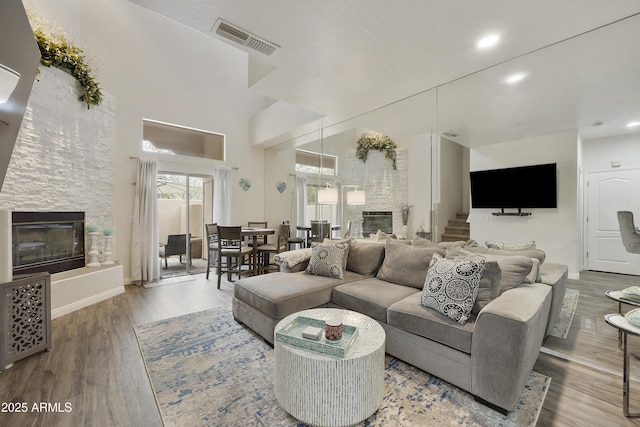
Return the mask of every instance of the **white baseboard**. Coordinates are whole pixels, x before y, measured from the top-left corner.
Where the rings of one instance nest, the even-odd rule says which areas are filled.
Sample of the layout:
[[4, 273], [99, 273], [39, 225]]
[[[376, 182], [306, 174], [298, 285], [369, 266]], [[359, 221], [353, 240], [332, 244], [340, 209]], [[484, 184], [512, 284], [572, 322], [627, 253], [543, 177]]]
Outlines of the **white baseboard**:
[[578, 272], [574, 273], [570, 273], [568, 274], [568, 278], [574, 280], [579, 280], [580, 278], [580, 273]]
[[110, 290], [90, 297], [56, 309], [52, 310], [51, 318], [54, 319], [80, 309], [87, 307], [91, 305], [108, 299], [125, 292], [124, 285]]

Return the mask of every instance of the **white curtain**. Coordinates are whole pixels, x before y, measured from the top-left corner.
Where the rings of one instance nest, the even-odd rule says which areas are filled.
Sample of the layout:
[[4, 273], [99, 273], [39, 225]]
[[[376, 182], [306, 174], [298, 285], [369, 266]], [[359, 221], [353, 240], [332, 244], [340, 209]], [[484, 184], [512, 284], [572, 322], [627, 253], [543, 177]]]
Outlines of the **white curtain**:
[[225, 226], [232, 225], [232, 218], [231, 214], [232, 210], [232, 171], [231, 167], [226, 166], [216, 167], [214, 171], [213, 194], [213, 222]]
[[[296, 175], [295, 186], [295, 191], [293, 199], [291, 218], [290, 223], [292, 228], [301, 225], [307, 225], [309, 224], [307, 212], [307, 179], [306, 175]], [[297, 230], [297, 237], [306, 237], [306, 232], [302, 230]]]
[[141, 160], [139, 162], [139, 168], [136, 182], [134, 208], [131, 251], [131, 275], [134, 283], [141, 284], [158, 280], [160, 275], [160, 269], [158, 239], [157, 174], [157, 163], [153, 160]]

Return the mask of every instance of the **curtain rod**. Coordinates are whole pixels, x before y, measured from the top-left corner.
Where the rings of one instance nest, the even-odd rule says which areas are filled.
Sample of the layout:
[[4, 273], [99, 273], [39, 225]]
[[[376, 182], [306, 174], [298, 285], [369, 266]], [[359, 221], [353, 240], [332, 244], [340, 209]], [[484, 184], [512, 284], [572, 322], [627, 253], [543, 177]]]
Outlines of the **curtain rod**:
[[[129, 158], [129, 159], [136, 160], [140, 160], [140, 158], [139, 157], [130, 155]], [[232, 167], [233, 170], [239, 170], [239, 167], [234, 167], [236, 166]]]

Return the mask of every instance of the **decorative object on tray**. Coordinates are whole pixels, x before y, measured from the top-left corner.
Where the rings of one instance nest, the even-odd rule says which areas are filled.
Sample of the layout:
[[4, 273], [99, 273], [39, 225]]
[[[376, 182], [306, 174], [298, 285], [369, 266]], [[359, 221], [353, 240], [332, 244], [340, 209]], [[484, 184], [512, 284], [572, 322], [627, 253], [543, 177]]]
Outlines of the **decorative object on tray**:
[[311, 339], [316, 341], [319, 340], [322, 334], [322, 329], [314, 326], [307, 326], [302, 332], [302, 337], [307, 339]]
[[276, 183], [276, 189], [277, 189], [279, 193], [283, 193], [286, 189], [287, 186], [285, 182], [281, 181], [280, 181]]
[[640, 308], [636, 308], [636, 309], [631, 310], [624, 315], [624, 316], [631, 324], [635, 326], [640, 327]]
[[276, 340], [294, 346], [327, 354], [332, 356], [345, 357], [357, 337], [358, 327], [345, 324], [341, 326], [342, 331], [341, 340], [331, 342], [321, 333], [319, 339], [316, 341], [303, 337], [303, 332], [310, 326], [318, 328], [322, 331], [326, 328], [324, 320], [302, 316], [298, 316], [290, 324], [280, 331], [276, 332]]
[[325, 338], [330, 342], [336, 342], [341, 340], [342, 336], [342, 322], [338, 319], [331, 319], [325, 321], [325, 327], [326, 331], [325, 334]]
[[252, 185], [250, 180], [247, 178], [242, 178], [239, 180], [239, 184], [242, 190], [244, 191], [248, 191]]

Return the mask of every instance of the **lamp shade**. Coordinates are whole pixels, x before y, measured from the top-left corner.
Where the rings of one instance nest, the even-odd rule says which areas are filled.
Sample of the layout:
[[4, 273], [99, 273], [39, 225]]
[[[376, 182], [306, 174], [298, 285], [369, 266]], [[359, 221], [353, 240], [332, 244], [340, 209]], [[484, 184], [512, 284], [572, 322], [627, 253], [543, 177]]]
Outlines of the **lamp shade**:
[[0, 64], [0, 104], [6, 103], [18, 84], [20, 78], [20, 74], [13, 70]]
[[338, 192], [336, 188], [332, 188], [326, 187], [328, 188], [322, 188], [318, 189], [318, 204], [338, 204]]
[[358, 190], [355, 190], [347, 192], [347, 204], [350, 205], [364, 205], [366, 200], [365, 193], [364, 191]]

